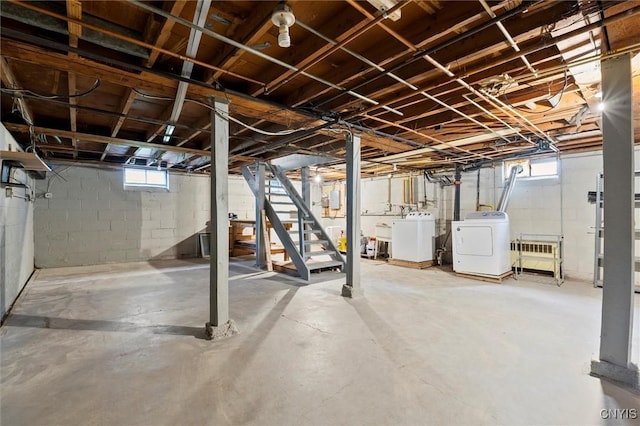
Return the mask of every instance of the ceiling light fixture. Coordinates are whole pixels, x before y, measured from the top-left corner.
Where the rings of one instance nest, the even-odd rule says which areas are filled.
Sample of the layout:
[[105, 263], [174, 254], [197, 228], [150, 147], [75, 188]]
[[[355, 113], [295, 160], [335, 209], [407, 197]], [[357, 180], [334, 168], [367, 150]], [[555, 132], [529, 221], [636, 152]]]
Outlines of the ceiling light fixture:
[[599, 111], [604, 111], [605, 109], [605, 104], [604, 102], [600, 102], [597, 107]]
[[295, 17], [290, 7], [285, 4], [279, 4], [273, 12], [271, 19], [274, 25], [279, 26], [278, 45], [283, 48], [287, 48], [291, 46], [291, 41], [289, 31], [289, 27], [295, 23]]
[[175, 129], [175, 125], [167, 125], [166, 129], [165, 134], [163, 137], [163, 143], [167, 144], [168, 143], [170, 142], [171, 138], [172, 135]]

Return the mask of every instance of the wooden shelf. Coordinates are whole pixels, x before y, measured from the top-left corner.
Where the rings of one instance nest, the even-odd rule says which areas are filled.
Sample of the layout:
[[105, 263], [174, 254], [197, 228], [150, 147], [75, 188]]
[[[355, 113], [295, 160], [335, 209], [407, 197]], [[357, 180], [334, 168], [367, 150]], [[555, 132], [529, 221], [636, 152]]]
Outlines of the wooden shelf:
[[37, 154], [29, 152], [5, 151], [0, 151], [0, 160], [10, 160], [20, 162], [25, 170], [37, 171], [44, 172], [50, 172], [51, 170], [47, 164], [43, 162]]

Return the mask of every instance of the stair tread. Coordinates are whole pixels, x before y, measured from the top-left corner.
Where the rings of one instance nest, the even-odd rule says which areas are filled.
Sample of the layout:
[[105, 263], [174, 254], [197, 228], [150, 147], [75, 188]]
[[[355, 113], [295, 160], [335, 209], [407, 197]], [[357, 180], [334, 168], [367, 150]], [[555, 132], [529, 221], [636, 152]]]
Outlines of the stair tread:
[[270, 201], [271, 204], [276, 205], [291, 205], [289, 206], [295, 207], [295, 204], [291, 203], [292, 202], [275, 201]]
[[305, 252], [305, 257], [317, 256], [322, 255], [331, 255], [336, 253], [335, 251], [331, 250], [322, 250], [318, 251], [315, 251]]
[[[308, 234], [318, 234], [322, 233], [322, 231], [317, 229], [313, 229], [309, 230], [303, 230], [303, 233]], [[289, 233], [292, 234], [298, 234], [299, 232], [299, 230], [289, 230]]]
[[315, 240], [309, 240], [305, 241], [305, 245], [313, 245], [322, 244], [326, 244], [330, 241], [327, 240], [319, 239]]
[[[298, 220], [294, 219], [290, 220], [281, 220], [281, 223], [290, 223], [294, 224], [298, 223]], [[308, 220], [306, 219], [302, 221], [307, 224], [313, 223], [313, 220]], [[299, 231], [294, 231], [297, 232]]]
[[308, 263], [307, 265], [311, 271], [312, 270], [340, 266], [340, 267], [344, 266], [344, 262], [337, 260], [330, 260], [332, 261], [316, 262]]

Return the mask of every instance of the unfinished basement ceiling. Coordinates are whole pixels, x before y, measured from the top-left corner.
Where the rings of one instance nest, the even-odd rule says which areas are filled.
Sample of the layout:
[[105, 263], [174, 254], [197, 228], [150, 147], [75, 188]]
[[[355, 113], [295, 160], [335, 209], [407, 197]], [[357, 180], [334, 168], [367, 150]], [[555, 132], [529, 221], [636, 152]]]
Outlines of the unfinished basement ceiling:
[[[1, 1], [2, 122], [25, 147], [34, 144], [44, 158], [108, 165], [130, 163], [165, 166], [174, 170], [208, 173], [212, 95], [227, 98], [230, 102], [230, 170], [258, 160], [268, 160], [295, 153], [326, 154], [338, 170], [345, 152], [345, 130], [362, 134], [363, 173], [376, 174], [399, 168], [438, 170], [459, 164], [469, 166], [516, 156], [601, 149], [598, 64], [602, 57], [640, 51], [640, 1], [401, 1], [287, 1], [296, 21], [290, 28], [291, 47], [278, 47], [278, 29], [271, 20], [278, 1], [28, 1]], [[634, 72], [634, 94], [640, 99], [640, 69]], [[640, 108], [636, 107], [635, 128], [640, 129]], [[385, 4], [384, 13], [373, 5]]]

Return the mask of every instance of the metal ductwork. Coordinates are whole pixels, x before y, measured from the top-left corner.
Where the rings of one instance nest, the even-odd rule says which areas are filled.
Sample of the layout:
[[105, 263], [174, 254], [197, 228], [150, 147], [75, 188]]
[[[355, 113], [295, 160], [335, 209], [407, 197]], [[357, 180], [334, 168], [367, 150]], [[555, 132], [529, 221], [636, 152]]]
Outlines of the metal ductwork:
[[511, 168], [509, 179], [503, 191], [499, 202], [496, 211], [505, 212], [508, 206], [509, 201], [515, 185], [517, 174], [522, 173], [523, 169], [521, 165], [516, 165]]

